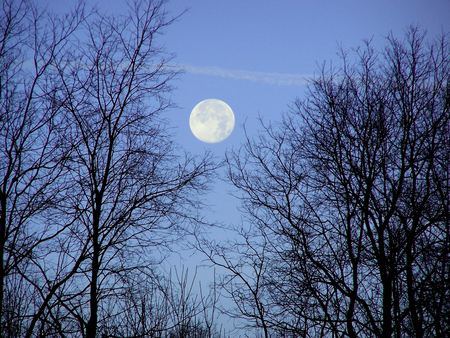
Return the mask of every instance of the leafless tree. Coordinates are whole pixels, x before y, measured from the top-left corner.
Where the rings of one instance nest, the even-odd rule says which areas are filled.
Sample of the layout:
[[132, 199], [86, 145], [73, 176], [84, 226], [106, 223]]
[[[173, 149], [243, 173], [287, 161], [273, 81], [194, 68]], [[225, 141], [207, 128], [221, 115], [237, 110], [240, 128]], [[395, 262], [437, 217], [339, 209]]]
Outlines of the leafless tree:
[[[416, 27], [410, 27], [403, 41], [389, 35], [385, 49], [377, 52], [370, 42], [351, 53], [342, 53], [342, 66], [336, 69], [322, 68], [319, 76], [311, 81], [306, 99], [298, 100], [282, 122], [269, 125], [255, 138], [249, 138], [242, 148], [228, 154], [229, 178], [242, 193], [243, 209], [252, 231], [264, 239], [250, 246], [258, 255], [229, 246], [225, 256], [217, 246], [210, 246], [209, 256], [227, 269], [230, 282], [227, 286], [229, 291], [235, 278], [241, 278], [246, 291], [236, 302], [243, 315], [248, 316], [248, 308], [266, 304], [264, 317], [270, 336], [291, 337], [442, 337], [450, 334], [450, 219], [450, 44], [446, 35], [427, 43], [424, 34]], [[229, 263], [231, 254], [240, 253], [242, 265]], [[257, 279], [261, 279], [258, 298], [245, 296], [254, 291]], [[265, 266], [261, 275], [257, 272], [243, 276], [242, 272], [259, 267]], [[255, 323], [262, 327], [262, 316], [257, 314]]]
[[[61, 176], [63, 153], [58, 136], [60, 109], [52, 105], [49, 99], [53, 90], [55, 75], [51, 67], [66, 51], [74, 32], [85, 18], [84, 4], [80, 3], [71, 12], [63, 18], [48, 14], [30, 1], [6, 0], [2, 2], [0, 13], [0, 203], [1, 207], [0, 224], [0, 331], [2, 335], [16, 337], [25, 334], [22, 329], [27, 326], [32, 330], [36, 322], [27, 320], [20, 314], [35, 315], [46, 307], [46, 298], [58, 289], [58, 282], [48, 286], [50, 290], [41, 290], [44, 299], [32, 308], [29, 296], [37, 296], [38, 289], [23, 276], [23, 272], [33, 266], [30, 261], [37, 257], [40, 247], [45, 246], [60, 230], [38, 219], [40, 215], [51, 207], [56, 201], [63, 186], [54, 184]], [[61, 272], [60, 277], [65, 279], [68, 274]]]
[[236, 332], [249, 332], [254, 336], [270, 337], [269, 325], [270, 320], [266, 315], [271, 305], [266, 297], [267, 289], [265, 282], [265, 275], [268, 271], [266, 252], [267, 243], [261, 233], [241, 227], [232, 227], [228, 231], [233, 235], [224, 243], [218, 243], [211, 239], [198, 236], [198, 249], [205, 254], [212, 263], [224, 272], [214, 283], [219, 290], [223, 291], [224, 298], [232, 300], [236, 307], [232, 308], [221, 307], [221, 311], [225, 313], [236, 321], [235, 325]]
[[109, 313], [118, 313], [108, 318], [99, 329], [104, 337], [153, 337], [216, 338], [225, 337], [225, 332], [215, 323], [216, 319], [214, 313], [217, 297], [212, 288], [208, 294], [194, 289], [197, 281], [197, 273], [190, 277], [187, 269], [183, 269], [180, 274], [175, 267], [175, 273], [168, 276], [155, 275], [152, 279], [141, 280], [137, 285], [131, 285], [127, 292], [122, 293], [120, 303], [115, 299], [108, 303]]
[[195, 284], [197, 280], [197, 269], [193, 277], [189, 277], [189, 269], [183, 269], [180, 274], [176, 268], [174, 280], [165, 291], [171, 311], [169, 316], [171, 324], [166, 332], [167, 337], [174, 338], [220, 338], [226, 336], [225, 330], [215, 324], [217, 319], [215, 314], [218, 298], [215, 287], [211, 288], [206, 295], [199, 280], [199, 290], [194, 290]]
[[71, 291], [66, 289], [64, 304], [86, 337], [97, 337], [97, 327], [113, 314], [102, 307], [108, 298], [119, 298], [134, 273], [147, 274], [151, 279], [152, 253], [172, 244], [184, 230], [184, 220], [194, 216], [199, 207], [198, 196], [202, 194], [215, 168], [209, 155], [199, 158], [188, 155], [180, 158], [160, 114], [173, 105], [164, 95], [171, 90], [170, 81], [179, 73], [167, 63], [172, 59], [156, 43], [157, 38], [173, 20], [168, 17], [162, 1], [148, 1], [130, 2], [129, 12], [118, 16], [95, 15], [87, 21], [76, 45], [57, 65], [60, 87], [54, 97], [65, 113], [63, 139], [72, 146], [72, 151], [64, 165], [73, 186], [60, 207], [64, 214], [78, 216], [72, 227], [82, 243], [89, 243], [89, 257], [83, 264]]
[[157, 45], [158, 38], [173, 21], [164, 10], [164, 1], [145, 0], [130, 2], [128, 13], [109, 17], [96, 10], [86, 15], [83, 3], [61, 18], [39, 8], [33, 1], [7, 0], [2, 3], [0, 54], [1, 110], [1, 184], [0, 191], [1, 213], [1, 336], [96, 337], [119, 315], [131, 298], [125, 296], [138, 288], [143, 280], [155, 278], [154, 264], [162, 258], [161, 252], [182, 236], [200, 208], [199, 197], [205, 190], [216, 168], [209, 153], [200, 158], [184, 153], [172, 142], [163, 113], [174, 104], [166, 98], [171, 89], [170, 82], [180, 73], [168, 64], [172, 57]]

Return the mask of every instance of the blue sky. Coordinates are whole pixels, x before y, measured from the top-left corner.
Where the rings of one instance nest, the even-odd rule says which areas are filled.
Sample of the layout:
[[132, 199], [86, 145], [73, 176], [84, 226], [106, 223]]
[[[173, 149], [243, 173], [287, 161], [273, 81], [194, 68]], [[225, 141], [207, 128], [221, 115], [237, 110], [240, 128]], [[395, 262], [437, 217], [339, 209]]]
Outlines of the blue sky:
[[[174, 0], [168, 2], [167, 7], [174, 15], [188, 9], [168, 30], [162, 39], [168, 51], [177, 53], [176, 62], [187, 70], [175, 84], [177, 88], [171, 97], [181, 108], [171, 112], [173, 126], [177, 128], [177, 140], [188, 150], [198, 154], [208, 148], [221, 158], [226, 149], [237, 147], [244, 141], [244, 133], [241, 125], [245, 122], [251, 135], [259, 128], [256, 119], [260, 114], [267, 121], [279, 120], [282, 113], [289, 110], [289, 106], [298, 97], [305, 97], [305, 79], [313, 76], [324, 62], [338, 66], [340, 62], [337, 56], [338, 45], [347, 50], [362, 45], [364, 39], [372, 39], [375, 46], [382, 48], [385, 43], [385, 37], [391, 32], [399, 38], [403, 38], [405, 30], [410, 24], [418, 24], [423, 29], [427, 29], [429, 39], [443, 32], [450, 32], [450, 1], [425, 0], [417, 1], [396, 0], [386, 1], [326, 0], [321, 1], [305, 0], [226, 0], [192, 0]], [[188, 121], [190, 112], [197, 103], [210, 97], [225, 101], [233, 109], [236, 119], [235, 129], [229, 138], [218, 144], [206, 144], [196, 139], [189, 130]], [[214, 204], [212, 218], [225, 223], [238, 222], [241, 217], [235, 208], [237, 204], [227, 193], [230, 187], [220, 182], [208, 197], [210, 202]]]
[[[401, 38], [409, 25], [415, 24], [427, 30], [429, 39], [443, 32], [450, 32], [450, 0], [248, 0], [169, 0], [165, 7], [174, 17], [184, 12], [179, 19], [166, 29], [166, 33], [157, 41], [165, 46], [167, 51], [177, 55], [172, 63], [184, 67], [185, 71], [173, 84], [176, 88], [172, 94], [172, 100], [180, 107], [167, 113], [176, 134], [176, 141], [189, 151], [200, 154], [209, 149], [220, 159], [228, 148], [238, 147], [245, 140], [242, 126], [245, 122], [250, 135], [255, 134], [258, 127], [256, 117], [261, 116], [267, 121], [277, 121], [297, 97], [303, 98], [306, 90], [306, 79], [313, 77], [324, 62], [338, 66], [340, 62], [336, 54], [339, 46], [346, 50], [362, 45], [364, 39], [372, 39], [375, 46], [382, 48], [389, 33]], [[189, 128], [189, 114], [199, 101], [214, 98], [224, 101], [233, 109], [236, 120], [235, 129], [229, 138], [218, 144], [203, 143], [194, 137]], [[211, 219], [227, 223], [239, 221], [240, 215], [235, 209], [237, 202], [226, 194], [229, 186], [219, 182], [207, 199], [214, 205]], [[90, 0], [89, 5], [97, 4], [101, 11], [118, 14], [126, 11], [126, 0]], [[57, 11], [65, 10], [74, 0], [63, 3], [56, 0], [47, 0], [48, 5]]]

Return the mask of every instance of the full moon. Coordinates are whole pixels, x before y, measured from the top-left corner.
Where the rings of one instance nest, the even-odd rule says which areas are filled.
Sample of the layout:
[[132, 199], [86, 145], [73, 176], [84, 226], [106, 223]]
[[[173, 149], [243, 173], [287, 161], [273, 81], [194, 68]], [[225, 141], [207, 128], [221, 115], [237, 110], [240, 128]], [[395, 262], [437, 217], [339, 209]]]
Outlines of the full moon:
[[209, 143], [217, 143], [223, 141], [230, 135], [234, 128], [235, 122], [235, 118], [232, 109], [223, 101], [215, 99], [207, 99], [197, 104], [191, 112], [189, 122], [191, 130], [195, 137], [204, 142]]

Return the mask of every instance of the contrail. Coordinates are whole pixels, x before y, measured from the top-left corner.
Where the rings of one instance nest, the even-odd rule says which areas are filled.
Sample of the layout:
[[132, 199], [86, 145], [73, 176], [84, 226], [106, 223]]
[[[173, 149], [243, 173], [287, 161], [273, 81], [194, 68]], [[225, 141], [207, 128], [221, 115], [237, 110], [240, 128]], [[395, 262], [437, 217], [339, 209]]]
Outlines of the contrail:
[[297, 86], [306, 85], [308, 78], [312, 78], [312, 75], [300, 74], [274, 73], [240, 70], [231, 70], [218, 67], [210, 67], [187, 65], [180, 65], [179, 68], [184, 69], [187, 73], [208, 75], [215, 76], [219, 76], [225, 78], [231, 78], [241, 80], [245, 80], [264, 83], [272, 85], [278, 85], [282, 86], [289, 85], [295, 85]]

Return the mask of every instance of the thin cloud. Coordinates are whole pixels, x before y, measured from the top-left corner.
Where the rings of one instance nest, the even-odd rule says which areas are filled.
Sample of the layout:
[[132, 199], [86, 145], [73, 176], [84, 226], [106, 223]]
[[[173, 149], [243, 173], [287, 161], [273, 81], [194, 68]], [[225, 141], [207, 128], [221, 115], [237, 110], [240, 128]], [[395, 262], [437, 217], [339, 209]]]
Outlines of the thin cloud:
[[307, 84], [307, 79], [313, 76], [310, 75], [277, 73], [271, 73], [251, 71], [241, 70], [232, 70], [215, 67], [204, 67], [188, 65], [183, 65], [183, 69], [187, 72], [193, 74], [198, 74], [215, 76], [219, 76], [225, 78], [231, 78], [241, 80], [245, 80], [264, 83], [272, 85], [278, 85], [282, 86], [289, 85], [296, 85], [298, 86]]

